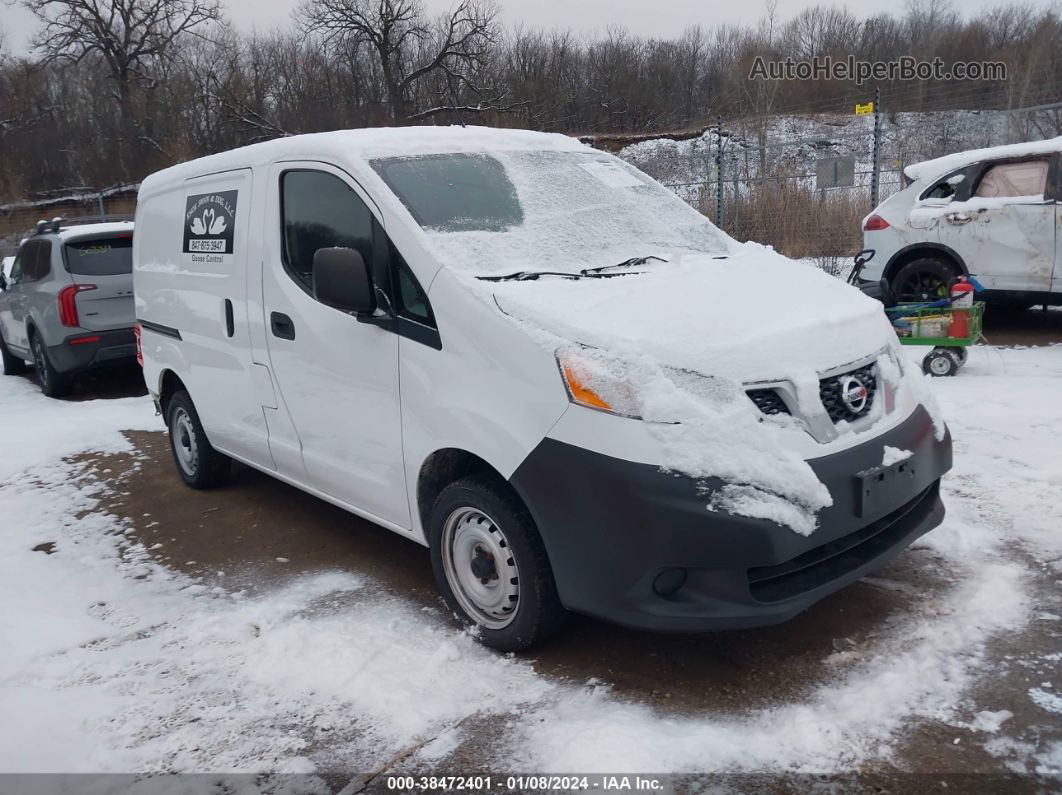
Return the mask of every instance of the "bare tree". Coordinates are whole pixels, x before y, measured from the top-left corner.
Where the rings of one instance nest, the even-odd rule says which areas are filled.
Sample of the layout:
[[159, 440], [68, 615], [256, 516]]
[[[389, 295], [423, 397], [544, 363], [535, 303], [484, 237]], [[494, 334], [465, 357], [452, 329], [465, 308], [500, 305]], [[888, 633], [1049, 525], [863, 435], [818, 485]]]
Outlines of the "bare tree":
[[152, 68], [159, 61], [166, 58], [177, 39], [207, 23], [219, 20], [222, 14], [219, 0], [23, 0], [23, 5], [44, 24], [31, 43], [46, 61], [68, 61], [77, 64], [94, 57], [101, 59], [115, 87], [115, 98], [118, 103], [123, 137], [135, 140], [137, 126], [133, 106], [133, 88], [136, 81], [153, 86]]
[[323, 32], [326, 39], [342, 42], [348, 46], [366, 46], [373, 52], [381, 71], [391, 123], [397, 124], [449, 111], [480, 112], [497, 108], [495, 99], [459, 108], [455, 96], [431, 108], [416, 109], [412, 94], [416, 85], [425, 78], [442, 76], [452, 94], [464, 89], [482, 97], [490, 90], [473, 80], [475, 71], [484, 64], [497, 36], [495, 21], [496, 11], [492, 4], [463, 0], [433, 28], [427, 20], [421, 0], [309, 0], [300, 11], [306, 32]]

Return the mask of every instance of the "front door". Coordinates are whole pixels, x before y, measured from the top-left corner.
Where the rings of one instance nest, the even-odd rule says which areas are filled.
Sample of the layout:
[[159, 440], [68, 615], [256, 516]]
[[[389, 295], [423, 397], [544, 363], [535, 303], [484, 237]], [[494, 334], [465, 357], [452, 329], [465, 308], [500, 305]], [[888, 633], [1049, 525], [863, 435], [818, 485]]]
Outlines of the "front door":
[[[302, 463], [311, 486], [366, 513], [405, 528], [411, 527], [402, 455], [398, 336], [315, 300], [312, 294], [312, 261], [319, 248], [346, 247], [357, 249], [367, 263], [375, 263], [374, 218], [369, 199], [343, 171], [323, 164], [290, 162], [272, 166], [269, 181], [271, 201], [267, 211], [263, 271], [263, 310], [269, 359], [282, 401], [301, 444]], [[286, 473], [299, 478], [298, 471]], [[274, 443], [271, 423], [270, 444]]]
[[970, 199], [971, 208], [945, 213], [939, 222], [940, 242], [956, 251], [966, 263], [969, 270], [988, 290], [1024, 291], [1050, 291], [1055, 257], [1055, 204], [1044, 195], [1051, 162], [1045, 157], [1014, 162], [1001, 162], [990, 165], [982, 174]]

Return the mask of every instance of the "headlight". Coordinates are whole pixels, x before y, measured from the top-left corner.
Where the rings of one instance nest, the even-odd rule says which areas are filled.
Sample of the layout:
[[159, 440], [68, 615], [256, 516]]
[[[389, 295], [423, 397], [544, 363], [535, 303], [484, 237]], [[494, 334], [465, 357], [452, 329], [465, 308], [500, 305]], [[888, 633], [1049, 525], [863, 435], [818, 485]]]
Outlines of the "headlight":
[[571, 402], [589, 408], [621, 416], [640, 419], [637, 389], [626, 379], [626, 374], [611, 367], [609, 363], [587, 351], [563, 349], [556, 352], [558, 365]]
[[707, 415], [718, 416], [748, 402], [734, 384], [728, 381], [690, 371], [667, 367], [648, 361], [628, 361], [591, 348], [574, 347], [557, 350], [556, 355], [559, 369], [571, 402], [592, 409], [630, 418], [667, 424], [679, 423]]

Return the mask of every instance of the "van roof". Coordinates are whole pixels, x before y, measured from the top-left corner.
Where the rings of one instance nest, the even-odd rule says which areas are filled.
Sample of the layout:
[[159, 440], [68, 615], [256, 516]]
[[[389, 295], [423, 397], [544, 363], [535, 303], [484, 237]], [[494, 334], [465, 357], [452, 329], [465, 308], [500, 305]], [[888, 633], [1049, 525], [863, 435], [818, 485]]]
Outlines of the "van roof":
[[454, 125], [450, 126], [422, 126], [354, 129], [283, 137], [203, 157], [167, 168], [148, 177], [141, 186], [142, 191], [156, 181], [187, 178], [236, 168], [245, 168], [285, 158], [296, 159], [312, 159], [332, 155], [342, 158], [355, 157], [364, 160], [394, 156], [459, 152], [483, 152], [511, 150], [543, 149], [563, 151], [586, 150], [588, 146], [569, 136], [523, 130]]
[[935, 179], [964, 166], [991, 159], [1016, 158], [1041, 154], [1047, 154], [1062, 151], [1062, 136], [1051, 139], [971, 150], [956, 153], [910, 165], [903, 170], [906, 176], [913, 180], [930, 180]]

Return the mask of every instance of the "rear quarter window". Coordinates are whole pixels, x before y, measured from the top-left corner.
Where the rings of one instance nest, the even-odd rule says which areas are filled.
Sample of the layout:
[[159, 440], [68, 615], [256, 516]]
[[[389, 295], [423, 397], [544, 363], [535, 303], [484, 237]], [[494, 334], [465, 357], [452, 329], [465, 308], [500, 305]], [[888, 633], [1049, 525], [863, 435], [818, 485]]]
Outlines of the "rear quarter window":
[[66, 244], [64, 254], [67, 269], [71, 274], [89, 276], [102, 276], [132, 274], [132, 237], [104, 238], [72, 241]]

